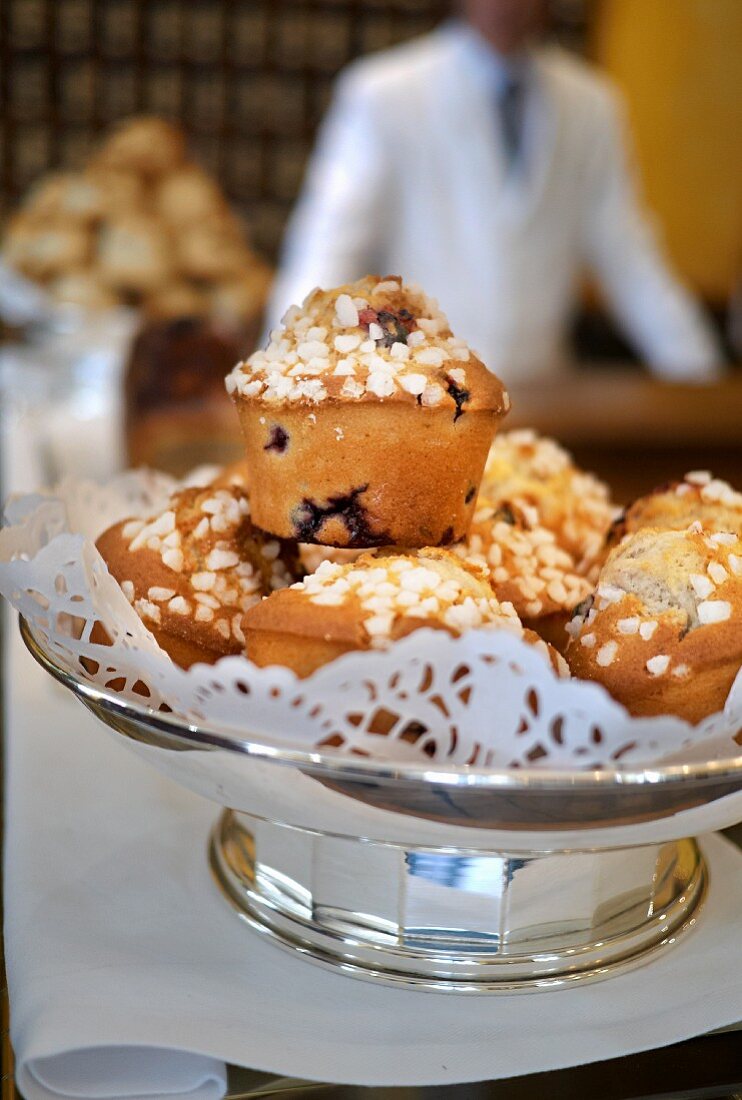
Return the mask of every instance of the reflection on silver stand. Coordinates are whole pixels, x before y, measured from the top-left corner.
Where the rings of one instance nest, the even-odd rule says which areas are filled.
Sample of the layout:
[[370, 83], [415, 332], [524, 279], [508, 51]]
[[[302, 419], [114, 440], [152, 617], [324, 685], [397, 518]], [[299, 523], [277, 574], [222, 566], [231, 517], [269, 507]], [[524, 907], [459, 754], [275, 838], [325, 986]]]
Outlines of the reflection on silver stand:
[[706, 888], [705, 865], [694, 840], [611, 851], [576, 850], [542, 853], [411, 848], [306, 832], [225, 810], [212, 835], [209, 860], [218, 885], [241, 916], [281, 944], [359, 977], [442, 990], [514, 991], [595, 979], [631, 967], [693, 926]]

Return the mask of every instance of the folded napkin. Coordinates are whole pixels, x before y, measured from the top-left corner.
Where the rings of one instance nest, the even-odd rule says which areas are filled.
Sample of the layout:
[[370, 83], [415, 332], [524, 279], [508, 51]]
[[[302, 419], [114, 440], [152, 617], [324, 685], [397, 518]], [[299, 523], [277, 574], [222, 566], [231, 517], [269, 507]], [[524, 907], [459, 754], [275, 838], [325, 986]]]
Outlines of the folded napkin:
[[705, 837], [704, 846], [711, 865], [711, 892], [697, 929], [677, 947], [641, 970], [589, 986], [522, 996], [472, 997], [379, 987], [332, 973], [279, 950], [236, 919], [210, 882], [205, 856], [206, 839], [218, 807], [179, 787], [119, 745], [95, 719], [44, 674], [21, 648], [14, 622], [8, 624], [8, 821], [6, 855], [6, 936], [12, 1031], [19, 1087], [27, 1100], [54, 1097], [220, 1097], [225, 1089], [225, 1061], [292, 1076], [368, 1085], [440, 1084], [510, 1076], [598, 1060], [677, 1041], [742, 1018], [742, 968], [738, 965], [739, 913], [742, 906], [742, 856], [720, 836]]

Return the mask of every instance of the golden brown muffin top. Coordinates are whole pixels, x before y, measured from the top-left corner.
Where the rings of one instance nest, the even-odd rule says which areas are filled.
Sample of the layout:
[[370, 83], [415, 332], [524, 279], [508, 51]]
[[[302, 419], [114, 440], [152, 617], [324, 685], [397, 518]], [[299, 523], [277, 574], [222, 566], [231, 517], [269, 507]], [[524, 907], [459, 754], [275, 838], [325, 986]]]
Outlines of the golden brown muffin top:
[[324, 561], [315, 572], [289, 590], [318, 608], [347, 608], [360, 620], [373, 648], [385, 648], [396, 635], [401, 620], [433, 621], [457, 633], [465, 629], [487, 625], [501, 625], [519, 628], [519, 621], [512, 605], [500, 603], [494, 596], [485, 571], [474, 565], [461, 561], [446, 550], [427, 549], [409, 552], [381, 551], [361, 555], [354, 563], [342, 564]]
[[142, 618], [166, 629], [176, 615], [183, 623], [208, 625], [228, 640], [232, 635], [240, 644], [243, 640], [239, 623], [244, 612], [265, 595], [292, 582], [296, 575], [296, 556], [293, 548], [255, 528], [249, 518], [249, 502], [246, 490], [239, 480], [229, 482], [224, 478], [205, 488], [188, 488], [176, 493], [163, 511], [148, 520], [132, 519], [116, 525], [99, 538], [98, 547], [124, 592]]
[[56, 217], [87, 221], [99, 217], [102, 209], [101, 187], [81, 172], [61, 171], [47, 174], [35, 182], [29, 190], [23, 200], [22, 209], [29, 211], [37, 218]]
[[539, 651], [559, 676], [569, 676], [568, 666], [559, 653], [531, 631], [523, 627], [512, 605], [496, 600], [484, 570], [474, 564], [462, 561], [449, 551], [433, 548], [414, 551], [381, 550], [361, 555], [354, 563], [342, 564], [324, 561], [313, 575], [253, 606], [243, 618], [243, 628], [249, 639], [250, 635], [260, 631], [339, 643], [356, 650], [386, 649], [395, 641], [423, 627], [444, 630], [456, 636], [474, 628], [500, 628], [516, 634]]
[[523, 429], [498, 433], [491, 447], [483, 476], [481, 493], [486, 499], [497, 502], [502, 500], [533, 505], [538, 509], [540, 523], [555, 533], [558, 544], [574, 556], [579, 572], [587, 573], [601, 550], [607, 532], [616, 515], [617, 508], [612, 504], [608, 487], [593, 475], [576, 467], [570, 454], [552, 439], [540, 436], [532, 430]]
[[570, 612], [592, 592], [593, 584], [578, 573], [573, 555], [558, 545], [555, 534], [539, 521], [538, 510], [530, 505], [506, 501], [494, 502], [480, 496], [467, 541], [454, 549], [457, 554], [484, 567], [488, 571], [492, 586], [498, 598], [512, 603], [520, 617], [531, 619], [566, 611]]
[[716, 530], [742, 533], [742, 493], [737, 492], [726, 482], [714, 477], [709, 471], [693, 471], [686, 474], [682, 480], [658, 488], [633, 502], [615, 522], [610, 530], [608, 542], [609, 546], [616, 546], [625, 535], [633, 533], [644, 527], [686, 529], [693, 521], [700, 520], [704, 525]]
[[664, 530], [646, 527], [629, 536], [611, 552], [601, 572], [594, 601], [587, 601], [568, 628], [571, 638], [568, 654], [580, 654], [577, 663], [570, 657], [570, 663], [580, 675], [586, 662], [605, 669], [629, 655], [632, 662], [639, 660], [649, 677], [671, 676], [682, 679], [692, 674], [694, 667], [729, 659], [736, 653], [742, 664], [742, 540], [737, 533], [714, 531], [695, 521], [685, 530]]
[[437, 303], [415, 285], [405, 285], [399, 276], [370, 276], [330, 290], [313, 290], [300, 307], [292, 306], [284, 316], [281, 327], [273, 330], [267, 348], [256, 351], [246, 362], [238, 364], [226, 380], [228, 393], [270, 403], [297, 402], [318, 403], [325, 400], [405, 400], [425, 407], [450, 406], [457, 415], [467, 410], [493, 409], [505, 414], [510, 401], [499, 380], [488, 371], [464, 341], [455, 337]]
[[166, 120], [153, 116], [139, 116], [126, 119], [117, 124], [91, 162], [95, 165], [140, 172], [148, 175], [157, 176], [180, 166], [185, 158], [185, 136], [179, 128]]

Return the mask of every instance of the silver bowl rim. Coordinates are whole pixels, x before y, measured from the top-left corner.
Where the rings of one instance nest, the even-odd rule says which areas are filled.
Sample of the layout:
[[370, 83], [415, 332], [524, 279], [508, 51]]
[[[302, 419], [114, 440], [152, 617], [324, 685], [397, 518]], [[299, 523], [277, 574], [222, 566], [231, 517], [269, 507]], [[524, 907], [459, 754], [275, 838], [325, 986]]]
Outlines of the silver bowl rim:
[[423, 764], [386, 761], [358, 757], [350, 758], [337, 752], [281, 748], [261, 741], [242, 738], [227, 727], [205, 727], [194, 724], [172, 713], [163, 713], [145, 705], [135, 703], [77, 676], [54, 661], [38, 640], [26, 619], [19, 615], [20, 634], [31, 655], [50, 675], [79, 698], [99, 716], [99, 711], [133, 721], [157, 732], [191, 742], [195, 748], [222, 749], [285, 766], [296, 767], [342, 780], [366, 782], [372, 779], [433, 784], [440, 786], [519, 791], [594, 790], [665, 784], [736, 781], [742, 789], [742, 754], [725, 760], [649, 767], [585, 769], [494, 768], [440, 763]]

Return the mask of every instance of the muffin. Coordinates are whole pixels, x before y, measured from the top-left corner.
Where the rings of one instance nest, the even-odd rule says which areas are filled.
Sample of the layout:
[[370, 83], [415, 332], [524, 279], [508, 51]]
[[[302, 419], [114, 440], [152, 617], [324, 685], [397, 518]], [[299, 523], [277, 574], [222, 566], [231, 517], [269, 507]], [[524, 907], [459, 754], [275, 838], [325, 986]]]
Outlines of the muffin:
[[123, 121], [115, 129], [93, 161], [94, 166], [134, 172], [153, 179], [181, 166], [185, 158], [185, 137], [180, 129], [164, 120], [156, 117], [140, 116]]
[[227, 388], [237, 407], [254, 484], [252, 503], [256, 523], [282, 537], [342, 547], [367, 547], [391, 544], [409, 547], [444, 545], [462, 538], [468, 529], [486, 455], [497, 425], [510, 405], [502, 384], [451, 331], [437, 304], [415, 286], [404, 286], [398, 277], [371, 277], [328, 291], [314, 290], [300, 307], [291, 307], [265, 350], [257, 351], [227, 377]]
[[263, 312], [272, 280], [272, 271], [254, 255], [249, 264], [238, 273], [218, 282], [212, 287], [209, 297], [211, 311], [216, 316], [233, 322], [235, 319], [259, 317]]
[[84, 268], [70, 271], [58, 277], [50, 284], [49, 289], [55, 300], [60, 303], [78, 307], [83, 310], [102, 310], [115, 308], [118, 304], [118, 299], [114, 293], [103, 285], [92, 268]]
[[69, 172], [54, 172], [44, 176], [35, 183], [28, 193], [23, 203], [24, 211], [36, 217], [48, 219], [54, 218], [86, 224], [100, 218], [102, 211], [102, 195], [100, 187], [91, 179], [81, 173]]
[[[313, 544], [300, 544], [296, 545], [298, 560], [297, 571], [303, 576], [314, 573], [325, 560], [340, 564], [346, 564], [356, 561], [364, 551], [360, 550], [345, 550]], [[214, 478], [211, 484], [215, 487], [240, 486], [249, 491], [250, 481], [249, 467], [245, 459], [227, 464]]]
[[3, 257], [9, 266], [36, 281], [45, 282], [56, 277], [69, 270], [86, 266], [91, 253], [92, 237], [88, 229], [82, 224], [74, 222], [39, 220], [22, 210], [9, 220], [3, 242]]
[[133, 171], [125, 171], [94, 164], [85, 170], [85, 176], [99, 192], [101, 213], [102, 218], [118, 218], [145, 212], [148, 204], [148, 191], [145, 180]]
[[245, 645], [240, 622], [246, 610], [271, 592], [290, 583], [297, 575], [295, 549], [255, 529], [249, 517], [249, 501], [245, 488], [234, 483], [178, 491], [164, 511], [148, 520], [132, 519], [119, 522], [102, 534], [96, 544], [110, 571], [150, 631], [175, 662], [185, 668], [196, 662], [212, 663], [223, 656], [242, 653]]
[[222, 215], [225, 210], [225, 202], [218, 184], [200, 168], [192, 164], [188, 164], [162, 178], [156, 189], [154, 197], [155, 210], [168, 224], [178, 231], [184, 230], [203, 220]]
[[569, 552], [558, 545], [555, 534], [540, 523], [537, 509], [528, 505], [505, 501], [498, 503], [488, 501], [480, 495], [468, 538], [454, 549], [459, 556], [486, 569], [497, 599], [512, 604], [523, 623], [563, 652], [569, 639], [565, 628], [577, 605], [593, 592], [593, 584], [578, 572], [574, 559]]
[[259, 666], [278, 665], [289, 667], [301, 678], [311, 674], [317, 668], [348, 652], [388, 648], [393, 642], [423, 627], [445, 630], [455, 635], [476, 627], [500, 627], [526, 637], [537, 645], [557, 670], [565, 674], [567, 666], [554, 651], [532, 633], [524, 630], [511, 604], [501, 604], [493, 595], [485, 571], [440, 548], [406, 552], [388, 551], [365, 553], [354, 562], [345, 565], [324, 561], [314, 574], [249, 608], [242, 621], [248, 657]]
[[364, 551], [358, 550], [329, 547], [311, 543], [298, 543], [300, 561], [306, 575], [314, 573], [325, 560], [342, 565], [356, 561]]
[[246, 331], [240, 352], [254, 347], [271, 278], [270, 269], [251, 251], [244, 226], [229, 205], [217, 182], [198, 166], [186, 159], [183, 133], [162, 119], [136, 118], [120, 124], [80, 171], [48, 172], [34, 182], [3, 233], [2, 254], [7, 265], [46, 287], [55, 301], [93, 311], [120, 304], [142, 307], [148, 317], [214, 316]]
[[101, 231], [98, 241], [98, 261], [100, 276], [104, 284], [120, 292], [138, 295], [153, 292], [163, 287], [170, 277], [171, 269], [171, 250], [168, 238], [157, 221], [146, 215], [132, 214], [108, 222]]
[[482, 494], [490, 501], [524, 502], [537, 508], [540, 523], [554, 533], [558, 544], [572, 555], [581, 573], [588, 575], [601, 553], [605, 538], [618, 509], [611, 502], [608, 487], [592, 475], [576, 467], [570, 454], [554, 441], [529, 430], [518, 430], [497, 435], [488, 456], [482, 481]]
[[184, 280], [175, 280], [154, 291], [143, 300], [142, 307], [146, 318], [154, 320], [175, 320], [205, 317], [209, 312], [209, 300], [207, 295], [201, 288]]
[[225, 212], [201, 220], [178, 231], [175, 236], [175, 262], [179, 272], [188, 278], [206, 281], [217, 281], [237, 276], [254, 261], [247, 247], [244, 232], [234, 217]]
[[594, 602], [588, 599], [570, 626], [571, 637], [566, 658], [574, 675], [599, 682], [635, 716], [673, 714], [695, 723], [722, 708], [742, 662], [742, 540], [739, 533], [711, 531], [697, 521], [683, 531], [644, 527], [628, 536], [611, 552], [601, 572]]
[[673, 529], [684, 529], [696, 520], [713, 530], [742, 533], [742, 494], [736, 491], [727, 483], [714, 477], [708, 471], [694, 471], [685, 475], [683, 480], [665, 485], [638, 499], [626, 509], [610, 528], [606, 542], [606, 553], [621, 541], [624, 536], [646, 527]]

